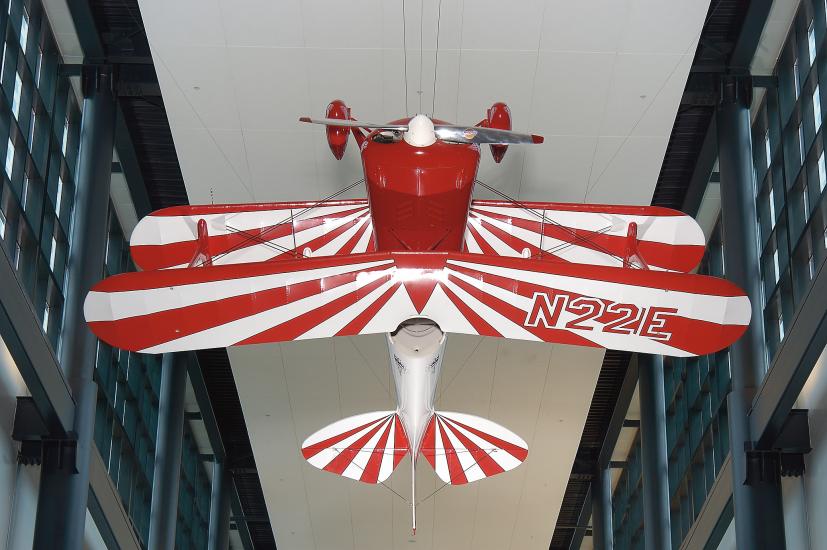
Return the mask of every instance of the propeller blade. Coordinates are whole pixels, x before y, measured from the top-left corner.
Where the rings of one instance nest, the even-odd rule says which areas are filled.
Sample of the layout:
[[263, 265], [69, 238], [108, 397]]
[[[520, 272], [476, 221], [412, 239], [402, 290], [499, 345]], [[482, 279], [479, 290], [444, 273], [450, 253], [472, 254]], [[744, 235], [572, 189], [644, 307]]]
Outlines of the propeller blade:
[[515, 144], [522, 144], [543, 143], [544, 138], [538, 135], [518, 133], [513, 131], [490, 128], [461, 126], [453, 125], [435, 125], [435, 132], [439, 139], [449, 142], [462, 143], [485, 144], [498, 144], [502, 145]]
[[379, 124], [369, 123], [360, 121], [329, 118], [320, 118], [316, 119], [308, 117], [299, 117], [300, 122], [324, 125], [328, 126], [349, 127], [375, 129], [395, 131], [407, 131], [409, 125]]

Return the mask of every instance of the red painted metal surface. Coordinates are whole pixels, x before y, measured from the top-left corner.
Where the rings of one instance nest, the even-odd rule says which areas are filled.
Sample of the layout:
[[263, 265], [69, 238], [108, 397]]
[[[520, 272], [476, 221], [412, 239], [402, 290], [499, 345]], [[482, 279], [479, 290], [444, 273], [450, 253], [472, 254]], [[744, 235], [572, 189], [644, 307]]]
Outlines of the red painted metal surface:
[[[401, 140], [391, 143], [383, 143], [372, 139], [373, 133], [364, 143], [361, 154], [376, 239], [377, 250], [436, 251], [461, 251], [470, 202], [480, 157], [479, 147], [475, 145], [451, 144], [439, 141], [428, 147], [417, 148]], [[392, 123], [405, 123], [410, 119], [403, 119]], [[434, 119], [435, 124], [444, 123]]]
[[[326, 131], [327, 139], [330, 149], [337, 160], [341, 160], [344, 155], [346, 148], [349, 129], [343, 127], [327, 126]], [[344, 120], [350, 120], [350, 110], [343, 101], [338, 99], [331, 102], [326, 109], [326, 117]]]
[[[512, 130], [511, 115], [510, 110], [506, 104], [501, 102], [496, 102], [487, 112], [487, 117], [483, 125], [492, 128], [508, 130]], [[491, 152], [495, 162], [500, 163], [506, 152], [508, 147], [507, 145], [490, 145]]]

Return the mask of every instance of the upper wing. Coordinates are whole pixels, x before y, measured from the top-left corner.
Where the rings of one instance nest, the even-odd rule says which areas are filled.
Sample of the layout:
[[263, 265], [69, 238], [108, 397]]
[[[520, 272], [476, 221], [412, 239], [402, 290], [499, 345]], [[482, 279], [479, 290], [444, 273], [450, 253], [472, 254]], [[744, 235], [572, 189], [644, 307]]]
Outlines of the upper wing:
[[[327, 201], [321, 205], [317, 202], [238, 204], [172, 207], [159, 210], [141, 219], [134, 229], [130, 241], [130, 249], [135, 264], [145, 270], [187, 267], [200, 253], [214, 265], [245, 263], [277, 259], [292, 259], [309, 255], [316, 256], [370, 252], [374, 250], [370, 212], [367, 199]], [[200, 250], [198, 223], [204, 219], [205, 234], [202, 239], [207, 250]]]
[[659, 207], [647, 207], [554, 203], [519, 203], [474, 200], [471, 204], [465, 238], [466, 252], [506, 256], [548, 257], [578, 263], [622, 267], [625, 261], [626, 265], [662, 270], [689, 272], [696, 266], [704, 254], [705, 240], [703, 232], [693, 218], [678, 211]]
[[749, 300], [739, 288], [725, 280], [707, 276], [456, 253], [378, 253], [372, 254], [120, 274], [98, 283], [87, 296], [84, 311], [89, 326], [100, 339], [123, 349], [156, 353], [346, 335], [393, 332], [405, 320], [422, 316], [437, 322], [443, 331], [580, 345], [680, 356], [708, 354], [728, 346], [746, 330], [751, 312]]

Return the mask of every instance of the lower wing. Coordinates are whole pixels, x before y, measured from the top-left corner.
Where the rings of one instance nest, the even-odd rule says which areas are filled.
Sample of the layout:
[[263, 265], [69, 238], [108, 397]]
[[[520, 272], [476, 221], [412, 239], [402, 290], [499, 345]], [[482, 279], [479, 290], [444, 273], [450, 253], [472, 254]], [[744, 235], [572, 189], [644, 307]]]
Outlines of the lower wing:
[[112, 276], [97, 284], [87, 296], [84, 311], [89, 326], [100, 339], [121, 349], [157, 353], [327, 337], [392, 332], [405, 320], [422, 317], [435, 321], [443, 331], [681, 356], [708, 354], [728, 346], [745, 332], [751, 313], [749, 300], [739, 288], [725, 280], [707, 276], [458, 253], [419, 253], [391, 252], [248, 264], [128, 273]]
[[574, 263], [621, 267], [627, 266], [657, 270], [688, 272], [694, 269], [704, 254], [706, 241], [702, 230], [692, 217], [675, 210], [659, 207], [530, 202], [518, 203], [499, 201], [473, 200], [471, 204], [466, 229], [464, 247], [466, 252], [490, 255], [555, 259]]
[[130, 251], [135, 264], [143, 270], [185, 268], [191, 265], [225, 265], [316, 256], [344, 255], [374, 251], [374, 244], [368, 199], [319, 202], [237, 204], [170, 207], [156, 211], [141, 219], [134, 229], [130, 238]]

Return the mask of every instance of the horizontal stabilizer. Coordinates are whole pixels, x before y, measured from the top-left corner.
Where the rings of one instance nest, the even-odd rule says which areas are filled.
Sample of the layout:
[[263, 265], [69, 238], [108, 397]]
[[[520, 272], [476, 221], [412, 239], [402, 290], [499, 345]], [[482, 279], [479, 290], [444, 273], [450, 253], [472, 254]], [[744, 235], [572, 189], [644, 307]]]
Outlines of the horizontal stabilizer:
[[92, 331], [105, 342], [125, 350], [159, 353], [295, 340], [393, 332], [405, 320], [424, 317], [435, 322], [442, 331], [596, 347], [677, 356], [706, 355], [730, 345], [745, 331], [751, 316], [750, 302], [741, 289], [723, 279], [698, 275], [506, 257], [456, 253], [409, 253], [391, 252], [232, 265], [126, 273], [112, 276], [96, 284], [87, 296], [83, 312]]
[[523, 439], [507, 429], [489, 420], [471, 415], [453, 412], [436, 412], [427, 427], [420, 450], [442, 481], [449, 484], [458, 485], [475, 481], [514, 469], [524, 461], [528, 454], [527, 444]]
[[661, 207], [529, 202], [519, 203], [503, 201], [473, 200], [471, 205], [466, 227], [464, 250], [471, 253], [518, 257], [546, 258], [584, 264], [688, 272], [695, 268], [704, 254], [706, 241], [702, 230], [693, 218], [679, 211]]
[[[200, 253], [210, 258], [210, 265], [224, 265], [306, 257], [370, 252], [374, 250], [373, 231], [367, 199], [319, 202], [236, 204], [170, 207], [156, 211], [141, 219], [134, 229], [130, 239], [130, 251], [135, 264], [143, 270], [179, 268], [203, 264], [193, 261]], [[198, 225], [201, 220], [205, 230], [204, 235], [199, 239]]]
[[323, 470], [366, 483], [380, 483], [388, 478], [408, 451], [409, 445], [401, 422], [395, 411], [367, 413], [343, 419], [325, 427], [308, 437], [302, 444], [302, 455], [312, 465]]

